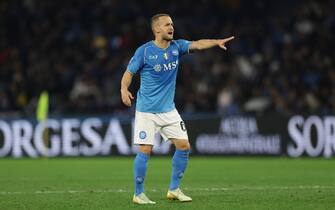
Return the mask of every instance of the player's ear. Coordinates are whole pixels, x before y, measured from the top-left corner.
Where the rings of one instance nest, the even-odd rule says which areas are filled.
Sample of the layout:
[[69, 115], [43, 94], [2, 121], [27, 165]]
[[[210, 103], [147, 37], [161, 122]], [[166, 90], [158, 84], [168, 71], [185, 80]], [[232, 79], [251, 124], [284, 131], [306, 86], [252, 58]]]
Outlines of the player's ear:
[[159, 26], [156, 22], [153, 26], [153, 32], [154, 34], [159, 33]]
[[155, 35], [156, 31], [155, 23], [152, 27], [152, 31]]

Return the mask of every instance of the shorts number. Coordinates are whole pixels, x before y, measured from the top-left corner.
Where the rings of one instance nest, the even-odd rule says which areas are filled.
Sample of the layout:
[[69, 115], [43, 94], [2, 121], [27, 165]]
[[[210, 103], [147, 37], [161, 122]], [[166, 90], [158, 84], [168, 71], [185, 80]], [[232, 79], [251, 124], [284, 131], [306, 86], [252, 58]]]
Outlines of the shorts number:
[[185, 123], [182, 121], [181, 120], [180, 125], [182, 130], [185, 131], [186, 131]]

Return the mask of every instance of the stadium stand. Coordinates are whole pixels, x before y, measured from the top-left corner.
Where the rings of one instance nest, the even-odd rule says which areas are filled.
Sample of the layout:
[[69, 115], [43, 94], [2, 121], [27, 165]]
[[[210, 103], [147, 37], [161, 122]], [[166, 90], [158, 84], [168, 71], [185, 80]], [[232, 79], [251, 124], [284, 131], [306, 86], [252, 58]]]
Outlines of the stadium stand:
[[[119, 91], [121, 76], [134, 50], [143, 43], [153, 39], [148, 22], [153, 14], [161, 12], [169, 13], [174, 19], [176, 32], [174, 37], [192, 40], [203, 38], [219, 38], [233, 35], [237, 38], [228, 47], [228, 52], [215, 49], [184, 57], [180, 69], [177, 88], [176, 103], [178, 110], [183, 113], [212, 112], [227, 114], [235, 114], [249, 112], [263, 113], [274, 112], [286, 115], [293, 113], [335, 113], [335, 55], [332, 51], [335, 47], [335, 1], [305, 1], [302, 5], [299, 0], [269, 1], [262, 0], [252, 1], [243, 0], [237, 1], [210, 1], [200, 0], [195, 6], [191, 0], [175, 0], [163, 2], [151, 0], [145, 1], [118, 0], [80, 1], [9, 0], [0, 2], [0, 53], [0, 110], [1, 114], [12, 113], [27, 115], [33, 114], [38, 96], [42, 90], [48, 90], [51, 96], [51, 113], [56, 114], [79, 113], [126, 113], [133, 112], [122, 105]], [[131, 88], [136, 91], [139, 80]]]

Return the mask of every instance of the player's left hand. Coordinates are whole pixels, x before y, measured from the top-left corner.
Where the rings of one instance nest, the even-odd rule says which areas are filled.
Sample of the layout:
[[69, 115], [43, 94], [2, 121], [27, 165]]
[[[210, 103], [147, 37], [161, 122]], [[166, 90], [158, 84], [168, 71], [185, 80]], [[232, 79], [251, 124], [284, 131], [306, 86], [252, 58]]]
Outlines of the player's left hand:
[[223, 39], [220, 39], [218, 42], [218, 46], [223, 49], [226, 50], [227, 50], [227, 47], [225, 46], [227, 42], [228, 42], [234, 39], [236, 37], [232, 36], [231, 37]]
[[122, 101], [126, 106], [130, 107], [132, 104], [131, 100], [135, 99], [134, 98], [132, 94], [127, 90], [121, 90], [121, 97]]

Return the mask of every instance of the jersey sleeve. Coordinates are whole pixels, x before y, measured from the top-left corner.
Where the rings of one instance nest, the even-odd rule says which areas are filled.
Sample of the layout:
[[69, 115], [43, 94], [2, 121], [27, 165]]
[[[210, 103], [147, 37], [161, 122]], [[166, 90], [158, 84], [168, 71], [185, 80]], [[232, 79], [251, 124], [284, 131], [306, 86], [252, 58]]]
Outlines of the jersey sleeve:
[[127, 70], [134, 74], [142, 68], [144, 64], [144, 57], [143, 50], [140, 46], [135, 52], [135, 53], [132, 58], [131, 58], [127, 67]]
[[178, 45], [180, 57], [181, 56], [186, 54], [189, 53], [189, 47], [191, 43], [190, 41], [182, 39], [178, 39], [180, 40], [176, 40], [176, 44]]

